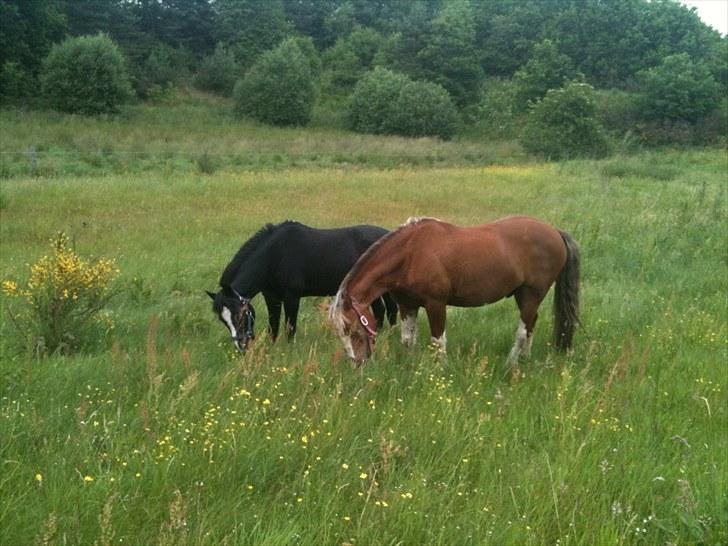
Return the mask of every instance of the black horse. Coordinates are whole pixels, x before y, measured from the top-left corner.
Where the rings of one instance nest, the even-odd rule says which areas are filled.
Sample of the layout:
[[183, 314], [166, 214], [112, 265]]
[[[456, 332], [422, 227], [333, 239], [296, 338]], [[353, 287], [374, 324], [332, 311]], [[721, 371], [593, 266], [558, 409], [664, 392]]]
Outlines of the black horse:
[[[269, 333], [273, 339], [277, 338], [282, 305], [285, 312], [286, 331], [290, 340], [295, 336], [300, 297], [335, 295], [343, 279], [362, 253], [388, 231], [380, 227], [365, 225], [334, 229], [315, 229], [294, 221], [286, 221], [277, 225], [267, 224], [242, 245], [222, 274], [219, 283], [222, 289], [216, 293], [206, 292], [213, 300], [213, 311], [228, 329], [237, 348], [243, 351], [254, 336], [255, 311], [250, 300], [261, 291], [269, 313]], [[386, 294], [372, 303], [373, 314], [379, 325], [384, 323], [385, 308], [391, 325], [396, 322], [397, 307], [392, 298]]]

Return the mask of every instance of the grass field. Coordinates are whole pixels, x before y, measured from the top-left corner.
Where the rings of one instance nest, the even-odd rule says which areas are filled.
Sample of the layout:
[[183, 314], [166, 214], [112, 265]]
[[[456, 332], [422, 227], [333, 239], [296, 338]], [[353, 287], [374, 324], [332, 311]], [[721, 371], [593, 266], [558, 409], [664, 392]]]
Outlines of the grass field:
[[[506, 159], [483, 167], [454, 143], [373, 138], [358, 152], [351, 135], [323, 130], [309, 141], [306, 133], [266, 131], [269, 146], [291, 151], [298, 145], [329, 149], [325, 158], [301, 164], [284, 151], [280, 165], [222, 161], [209, 174], [193, 167], [202, 142], [228, 138], [235, 149], [234, 129], [189, 134], [189, 143], [168, 144], [189, 168], [164, 168], [158, 149], [164, 137], [150, 139], [149, 168], [134, 164], [81, 170], [78, 157], [64, 160], [67, 171], [35, 176], [6, 157], [0, 188], [0, 279], [23, 279], [57, 230], [67, 231], [81, 255], [114, 257], [120, 267], [119, 293], [108, 306], [114, 329], [96, 336], [81, 354], [38, 359], [19, 349], [18, 336], [4, 312], [0, 326], [0, 544], [725, 544], [728, 540], [728, 401], [725, 150], [659, 151], [602, 160], [552, 164]], [[513, 212], [535, 215], [571, 233], [582, 249], [582, 329], [577, 332], [573, 355], [551, 351], [551, 295], [542, 308], [531, 359], [522, 362], [518, 379], [506, 374], [505, 360], [513, 340], [518, 315], [511, 299], [480, 309], [451, 309], [448, 315], [448, 360], [441, 362], [423, 342], [429, 337], [423, 312], [419, 321], [421, 345], [409, 352], [400, 346], [398, 327], [381, 332], [375, 359], [356, 371], [344, 360], [318, 299], [303, 300], [296, 342], [273, 344], [262, 334], [246, 356], [235, 354], [225, 332], [210, 311], [205, 289], [214, 290], [220, 273], [241, 243], [263, 224], [291, 218], [320, 227], [369, 222], [393, 228], [411, 215], [432, 215], [463, 224], [481, 223]], [[10, 136], [3, 151], [24, 150], [34, 142], [59, 142], [53, 132], [78, 122], [77, 139], [89, 128], [76, 119], [47, 124], [38, 118], [36, 129]], [[107, 144], [112, 153], [130, 143], [146, 147], [141, 136], [120, 136]], [[396, 156], [391, 168], [366, 158], [373, 148]], [[19, 113], [4, 113], [3, 126], [20, 126]], [[441, 154], [441, 168], [417, 159]], [[260, 326], [267, 322], [261, 298], [256, 298]], [[485, 155], [492, 147], [464, 142]], [[79, 145], [79, 154], [94, 151], [89, 143]]]

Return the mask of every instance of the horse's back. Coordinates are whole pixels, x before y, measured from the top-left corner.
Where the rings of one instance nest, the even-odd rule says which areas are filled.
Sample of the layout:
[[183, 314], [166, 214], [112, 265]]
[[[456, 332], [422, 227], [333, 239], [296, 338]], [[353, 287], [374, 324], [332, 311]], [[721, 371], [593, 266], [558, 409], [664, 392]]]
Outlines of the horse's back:
[[563, 267], [566, 259], [566, 250], [559, 231], [540, 220], [523, 216], [513, 216], [482, 225], [470, 227], [461, 227], [438, 221], [422, 221], [413, 227], [411, 236], [407, 242], [410, 259], [409, 269], [411, 278], [418, 277], [432, 289], [447, 295], [449, 304], [467, 306], [491, 303], [509, 295], [520, 286], [527, 285], [547, 289]]
[[276, 240], [277, 269], [272, 272], [279, 285], [286, 285], [287, 289], [298, 296], [318, 296], [333, 295], [346, 274], [364, 251], [383, 235], [387, 233], [386, 229], [370, 225], [363, 225], [341, 228], [317, 229], [292, 221]]

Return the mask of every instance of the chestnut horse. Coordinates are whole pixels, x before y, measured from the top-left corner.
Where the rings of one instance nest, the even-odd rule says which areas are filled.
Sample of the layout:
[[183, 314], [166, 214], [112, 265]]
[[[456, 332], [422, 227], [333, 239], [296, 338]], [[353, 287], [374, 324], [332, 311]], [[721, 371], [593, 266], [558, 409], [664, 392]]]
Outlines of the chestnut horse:
[[411, 346], [416, 342], [416, 315], [419, 307], [425, 307], [433, 341], [444, 354], [446, 345], [445, 326], [447, 305], [475, 308], [513, 295], [520, 312], [515, 342], [508, 358], [509, 365], [517, 364], [520, 353], [529, 354], [538, 308], [551, 286], [555, 283], [554, 308], [554, 342], [559, 350], [570, 349], [574, 329], [578, 321], [579, 274], [580, 258], [578, 246], [570, 235], [536, 219], [515, 215], [474, 227], [460, 227], [432, 218], [412, 218], [399, 228], [382, 237], [361, 256], [342, 282], [329, 310], [329, 316], [350, 357], [360, 364], [372, 354], [376, 337], [376, 327], [369, 310], [370, 303], [388, 291], [398, 304], [401, 318], [401, 337], [403, 344]]

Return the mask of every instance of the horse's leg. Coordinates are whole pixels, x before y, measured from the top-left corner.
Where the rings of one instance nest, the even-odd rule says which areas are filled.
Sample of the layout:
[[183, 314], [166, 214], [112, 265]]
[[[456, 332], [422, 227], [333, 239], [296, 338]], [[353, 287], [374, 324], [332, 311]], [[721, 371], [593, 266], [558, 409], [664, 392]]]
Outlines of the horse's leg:
[[268, 312], [269, 318], [269, 334], [274, 342], [278, 335], [282, 302], [270, 293], [266, 292], [263, 292], [264, 298]]
[[446, 352], [446, 336], [445, 332], [446, 312], [446, 305], [439, 302], [431, 302], [425, 307], [427, 314], [431, 332], [431, 341], [436, 347], [439, 353], [444, 355]]
[[412, 347], [416, 343], [417, 337], [417, 316], [418, 308], [408, 308], [402, 305], [399, 305], [399, 309], [401, 320], [401, 340], [404, 346]]
[[371, 303], [371, 307], [377, 324], [377, 328], [381, 329], [384, 325], [385, 307], [382, 298], [377, 298]]
[[296, 331], [297, 317], [299, 308], [300, 298], [292, 298], [284, 299], [284, 307], [286, 323], [286, 330], [289, 341], [293, 340]]
[[530, 356], [530, 352], [535, 324], [538, 317], [537, 310], [542, 300], [545, 295], [545, 291], [525, 286], [523, 286], [515, 291], [514, 296], [520, 312], [520, 317], [519, 324], [517, 329], [515, 342], [507, 361], [510, 366], [514, 366], [518, 364], [518, 358], [523, 352], [526, 356]]
[[393, 326], [396, 324], [397, 314], [397, 305], [393, 297], [389, 293], [385, 292], [382, 296], [383, 301], [385, 305], [386, 309], [387, 316], [391, 325]]

